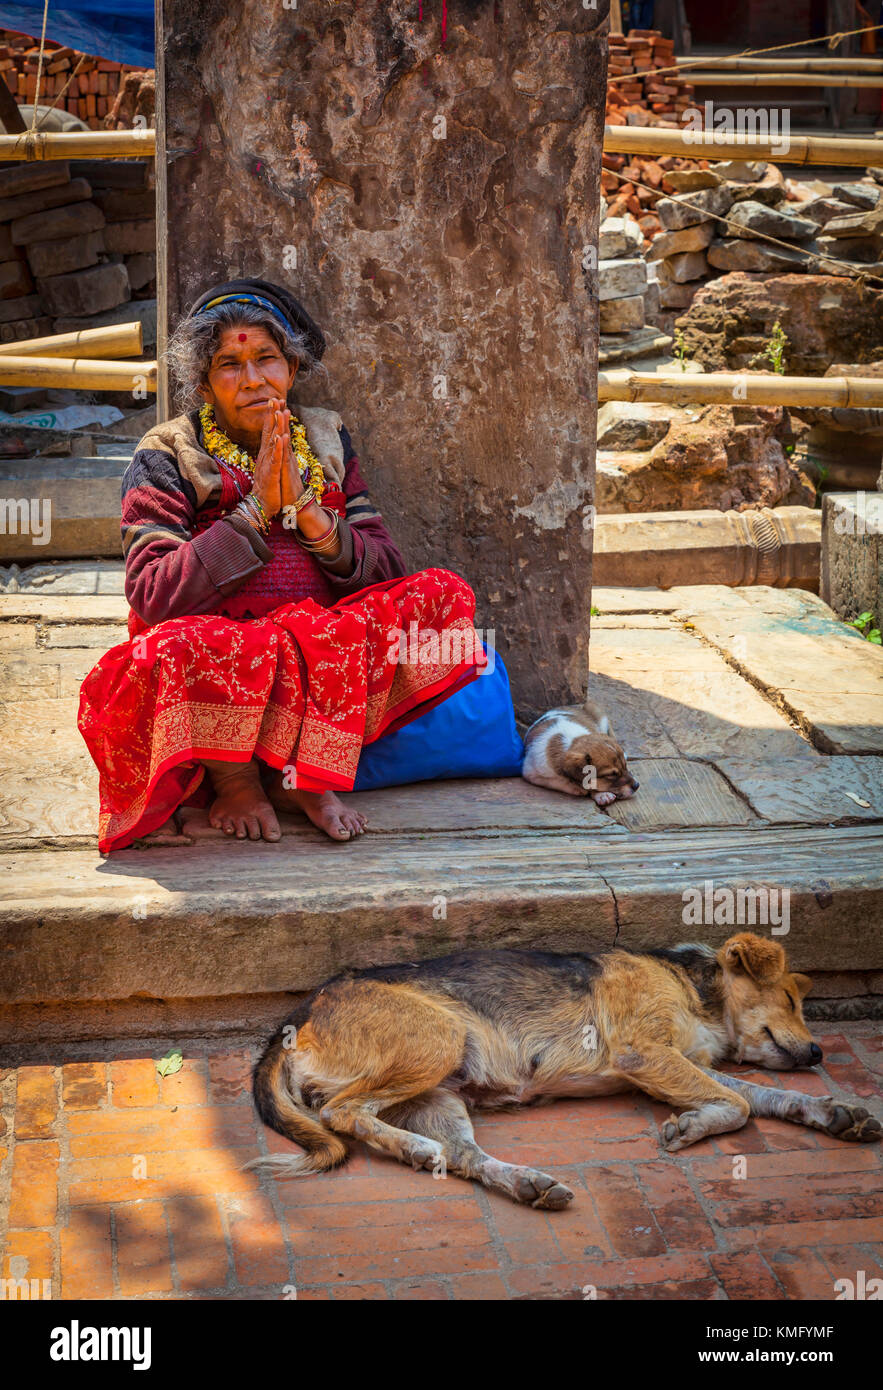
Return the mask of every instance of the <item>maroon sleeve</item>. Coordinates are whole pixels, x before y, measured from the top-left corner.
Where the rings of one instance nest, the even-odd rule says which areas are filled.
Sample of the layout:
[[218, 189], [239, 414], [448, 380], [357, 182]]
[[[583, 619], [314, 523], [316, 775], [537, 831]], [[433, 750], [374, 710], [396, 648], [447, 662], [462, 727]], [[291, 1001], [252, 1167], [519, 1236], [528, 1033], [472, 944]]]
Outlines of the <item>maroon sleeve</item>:
[[149, 626], [171, 618], [209, 611], [216, 605], [218, 597], [232, 592], [273, 557], [271, 550], [243, 516], [221, 518], [197, 536], [191, 536], [197, 508], [193, 487], [181, 477], [173, 458], [159, 450], [138, 450], [123, 478], [121, 507], [123, 547], [126, 561], [125, 593], [130, 607]]
[[[342, 553], [337, 561], [323, 564], [325, 576], [336, 598], [348, 595], [374, 584], [407, 575], [409, 571], [380, 514], [371, 501], [348, 432], [343, 428], [340, 432], [344, 448], [345, 471], [343, 490], [347, 498], [346, 515], [340, 526]], [[339, 569], [342, 562], [348, 566], [342, 574]]]

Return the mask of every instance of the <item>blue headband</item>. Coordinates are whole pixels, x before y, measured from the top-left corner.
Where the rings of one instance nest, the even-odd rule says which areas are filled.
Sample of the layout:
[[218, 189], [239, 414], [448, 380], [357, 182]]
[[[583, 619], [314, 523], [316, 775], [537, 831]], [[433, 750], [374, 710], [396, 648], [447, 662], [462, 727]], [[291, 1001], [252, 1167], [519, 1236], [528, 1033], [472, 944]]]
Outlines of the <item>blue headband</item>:
[[258, 295], [243, 293], [231, 293], [212, 300], [197, 311], [197, 317], [230, 302], [254, 304], [270, 312], [281, 322], [288, 332], [292, 333], [292, 325], [282, 312], [270, 301]]

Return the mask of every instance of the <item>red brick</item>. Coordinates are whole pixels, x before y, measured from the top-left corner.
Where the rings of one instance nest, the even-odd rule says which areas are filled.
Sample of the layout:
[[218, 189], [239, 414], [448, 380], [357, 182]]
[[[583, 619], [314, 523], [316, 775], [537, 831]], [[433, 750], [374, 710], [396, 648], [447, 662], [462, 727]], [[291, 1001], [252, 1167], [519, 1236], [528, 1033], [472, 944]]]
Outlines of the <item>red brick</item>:
[[726, 1242], [731, 1249], [754, 1247], [771, 1250], [857, 1243], [883, 1241], [883, 1218], [832, 1221], [813, 1221], [780, 1223], [765, 1226], [734, 1228], [726, 1231]]
[[[358, 1300], [379, 1301], [389, 1300], [389, 1294], [381, 1282], [364, 1283], [347, 1284], [339, 1283], [322, 1294], [326, 1297], [333, 1297], [334, 1301], [354, 1301]], [[297, 1295], [300, 1298], [309, 1296], [309, 1290]]]
[[56, 1081], [53, 1068], [48, 1066], [21, 1067], [18, 1072], [15, 1108], [15, 1134], [18, 1139], [37, 1139], [48, 1138], [53, 1135], [57, 1109]]
[[12, 1186], [8, 1218], [10, 1228], [51, 1227], [55, 1224], [57, 1208], [57, 1176], [59, 1149], [58, 1142], [35, 1140], [17, 1144], [14, 1152], [12, 1176]]
[[832, 1300], [835, 1295], [831, 1273], [816, 1253], [809, 1249], [802, 1248], [789, 1251], [770, 1252], [766, 1257], [790, 1299], [809, 1300]]
[[656, 1225], [652, 1212], [641, 1195], [632, 1173], [610, 1167], [592, 1168], [587, 1179], [600, 1218], [617, 1253], [625, 1255], [656, 1255], [665, 1252], [665, 1243]]
[[500, 1275], [492, 1272], [480, 1272], [472, 1274], [450, 1276], [449, 1282], [453, 1290], [454, 1298], [458, 1300], [487, 1300], [500, 1301], [508, 1299], [509, 1295], [504, 1282]]
[[644, 1259], [628, 1259], [594, 1262], [587, 1260], [553, 1266], [518, 1269], [508, 1274], [508, 1282], [516, 1294], [546, 1294], [563, 1293], [581, 1297], [584, 1286], [594, 1286], [598, 1291], [637, 1286], [655, 1287], [662, 1285], [705, 1280], [708, 1276], [708, 1266], [704, 1256], [686, 1252]]
[[225, 1238], [217, 1201], [211, 1197], [197, 1198], [179, 1196], [166, 1202], [166, 1211], [172, 1246], [173, 1257], [183, 1291], [225, 1287], [230, 1268]]
[[180, 1196], [229, 1195], [256, 1191], [260, 1180], [254, 1171], [243, 1171], [242, 1165], [259, 1156], [257, 1146], [219, 1149], [192, 1149], [166, 1152], [148, 1151], [143, 1154], [130, 1153], [75, 1160], [68, 1166], [69, 1201], [72, 1206]]
[[201, 1058], [185, 1058], [179, 1071], [160, 1079], [160, 1096], [163, 1105], [176, 1106], [205, 1105], [207, 1099], [208, 1077], [206, 1062]]
[[715, 1243], [714, 1233], [697, 1199], [683, 1170], [670, 1160], [640, 1165], [635, 1173], [645, 1193], [657, 1224], [668, 1249], [712, 1249]]
[[428, 1248], [408, 1251], [396, 1254], [389, 1250], [354, 1256], [329, 1256], [318, 1252], [297, 1261], [299, 1280], [306, 1284], [337, 1284], [337, 1280], [360, 1281], [367, 1279], [423, 1277], [449, 1273], [460, 1274], [475, 1270], [495, 1270], [497, 1263], [492, 1247], [485, 1241], [473, 1247], [441, 1245], [441, 1231], [435, 1228], [429, 1235]]
[[783, 1292], [762, 1256], [754, 1251], [747, 1250], [733, 1253], [712, 1252], [709, 1256], [709, 1263], [730, 1300], [783, 1299]]
[[438, 1281], [428, 1280], [414, 1281], [394, 1286], [393, 1294], [394, 1299], [398, 1301], [441, 1301], [450, 1299], [450, 1295], [446, 1287]]
[[62, 1096], [64, 1108], [68, 1110], [82, 1110], [98, 1108], [105, 1100], [107, 1095], [106, 1068], [104, 1063], [66, 1063], [62, 1068]]
[[209, 1090], [210, 1099], [216, 1103], [233, 1103], [238, 1102], [249, 1103], [251, 1099], [251, 1073], [253, 1065], [253, 1058], [251, 1052], [243, 1051], [210, 1055], [208, 1058]]
[[292, 1282], [288, 1256], [281, 1226], [270, 1202], [262, 1192], [243, 1197], [238, 1197], [228, 1202], [227, 1211], [236, 1276], [241, 1286], [276, 1285], [281, 1289]]
[[160, 1202], [147, 1201], [122, 1205], [114, 1209], [116, 1228], [120, 1290], [125, 1295], [140, 1295], [152, 1292], [172, 1291], [173, 1286], [168, 1235], [164, 1207]]
[[116, 1060], [110, 1063], [111, 1090], [113, 1105], [123, 1107], [140, 1107], [155, 1106], [159, 1099], [158, 1079], [155, 1062], [151, 1059]]
[[[5, 1278], [15, 1277], [29, 1280], [50, 1281], [54, 1278], [54, 1242], [52, 1233], [35, 1230], [7, 1232], [0, 1267], [0, 1277]], [[14, 1275], [9, 1262], [14, 1259], [27, 1262], [22, 1268], [17, 1267]]]
[[107, 1299], [113, 1296], [110, 1212], [108, 1208], [90, 1210], [82, 1209], [72, 1212], [67, 1226], [60, 1234], [62, 1283], [61, 1296], [64, 1300], [83, 1299]]

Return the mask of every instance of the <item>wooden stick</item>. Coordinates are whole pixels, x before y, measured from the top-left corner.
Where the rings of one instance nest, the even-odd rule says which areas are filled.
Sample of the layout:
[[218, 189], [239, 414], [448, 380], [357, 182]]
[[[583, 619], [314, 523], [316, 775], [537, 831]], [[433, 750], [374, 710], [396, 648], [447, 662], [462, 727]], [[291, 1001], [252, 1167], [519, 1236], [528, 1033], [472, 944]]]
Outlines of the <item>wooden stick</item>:
[[771, 138], [718, 131], [677, 130], [659, 127], [605, 126], [603, 151], [631, 155], [670, 155], [693, 159], [764, 158], [787, 164], [856, 167], [883, 167], [883, 140], [787, 135]]
[[874, 73], [883, 72], [883, 60], [871, 58], [762, 58], [703, 55], [685, 55], [674, 58], [674, 63], [683, 65], [682, 75], [687, 77], [689, 73], [700, 68], [751, 72], [760, 71], [823, 72], [827, 73], [840, 72]]
[[598, 373], [598, 401], [661, 402], [682, 405], [767, 405], [870, 408], [883, 408], [883, 378], [837, 377], [824, 378], [796, 377], [757, 373], [635, 373], [624, 369]]
[[870, 88], [883, 87], [883, 69], [874, 74], [830, 73], [808, 73], [784, 71], [774, 71], [759, 73], [736, 71], [708, 71], [688, 70], [680, 74], [680, 80], [685, 79], [695, 86], [760, 87]]
[[0, 357], [9, 356], [71, 357], [86, 358], [123, 358], [140, 356], [143, 350], [142, 323], [138, 321], [133, 323], [113, 325], [38, 338], [0, 344]]
[[155, 361], [143, 362], [122, 362], [64, 358], [15, 356], [0, 356], [0, 384], [12, 386], [33, 386], [55, 388], [74, 388], [88, 390], [131, 391], [141, 387], [150, 392], [156, 392], [157, 365]]
[[134, 130], [110, 131], [28, 132], [22, 135], [0, 135], [0, 160], [65, 160], [75, 158], [126, 157], [153, 157], [155, 150], [155, 130], [148, 128]]

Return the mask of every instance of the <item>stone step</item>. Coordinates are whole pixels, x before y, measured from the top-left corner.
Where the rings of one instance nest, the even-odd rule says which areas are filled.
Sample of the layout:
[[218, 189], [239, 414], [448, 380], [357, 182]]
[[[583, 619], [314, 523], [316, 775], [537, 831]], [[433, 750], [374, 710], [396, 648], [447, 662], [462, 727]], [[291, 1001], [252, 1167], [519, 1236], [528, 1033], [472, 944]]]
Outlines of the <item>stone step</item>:
[[5, 460], [0, 463], [0, 522], [0, 562], [39, 563], [52, 559], [120, 555], [120, 484], [132, 454], [117, 452], [95, 457], [50, 457], [21, 460]]
[[819, 972], [878, 968], [883, 899], [883, 653], [846, 628], [818, 598], [806, 591], [697, 585], [673, 589], [597, 587], [593, 592], [590, 693], [605, 709], [642, 786], [636, 797], [602, 812], [589, 800], [564, 797], [514, 779], [424, 784], [359, 795], [371, 832], [351, 845], [331, 845], [301, 817], [282, 818], [283, 839], [276, 845], [231, 844], [193, 809], [136, 848], [103, 859], [95, 852], [97, 777], [75, 725], [80, 682], [104, 650], [125, 638], [126, 603], [118, 589], [123, 566], [78, 563], [19, 570], [20, 591], [0, 594], [0, 735], [3, 751], [0, 790], [0, 998], [26, 1008], [43, 1001], [158, 999], [241, 995], [248, 999], [307, 988], [343, 965], [439, 954], [460, 945], [540, 945], [561, 949], [670, 944], [683, 939], [724, 940], [729, 923], [692, 924], [684, 914], [688, 888], [758, 886], [790, 894], [787, 944], [796, 968]]

